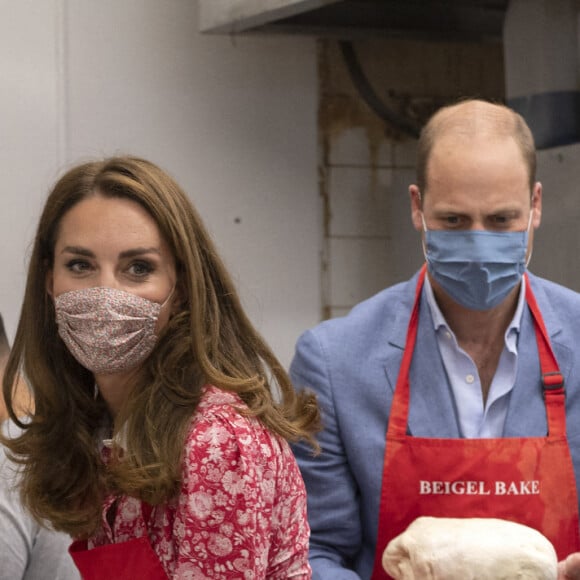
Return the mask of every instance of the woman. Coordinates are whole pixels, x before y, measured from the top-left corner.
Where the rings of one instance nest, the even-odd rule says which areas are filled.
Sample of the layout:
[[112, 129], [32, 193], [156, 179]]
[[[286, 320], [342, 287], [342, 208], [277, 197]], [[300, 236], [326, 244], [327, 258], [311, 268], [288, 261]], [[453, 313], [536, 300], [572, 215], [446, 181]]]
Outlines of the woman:
[[[287, 441], [311, 438], [318, 424], [318, 411], [312, 395], [296, 396], [281, 366], [247, 319], [232, 283], [197, 213], [177, 184], [159, 168], [145, 160], [123, 157], [76, 166], [59, 180], [47, 200], [36, 235], [21, 316], [2, 388], [10, 415], [25, 430], [21, 436], [5, 442], [22, 469], [22, 500], [34, 516], [77, 538], [70, 552], [84, 578], [310, 578], [304, 486]], [[34, 394], [35, 410], [27, 423], [20, 423], [15, 416], [11, 388], [21, 368]]]

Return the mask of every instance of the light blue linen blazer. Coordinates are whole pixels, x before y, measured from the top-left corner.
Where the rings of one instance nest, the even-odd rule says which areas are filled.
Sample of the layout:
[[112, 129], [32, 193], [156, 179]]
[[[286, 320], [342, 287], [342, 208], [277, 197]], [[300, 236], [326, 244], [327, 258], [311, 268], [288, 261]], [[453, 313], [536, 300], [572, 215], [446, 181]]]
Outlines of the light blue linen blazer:
[[[300, 337], [290, 371], [296, 389], [310, 388], [317, 394], [325, 428], [318, 437], [323, 452], [315, 457], [307, 446], [299, 444], [293, 447], [307, 487], [309, 518], [311, 529], [310, 557], [314, 580], [370, 579], [374, 560], [387, 421], [405, 343], [407, 328], [414, 297], [418, 273], [410, 280], [386, 289], [355, 307], [347, 316], [323, 322]], [[561, 372], [565, 377], [568, 438], [575, 470], [577, 489], [580, 483], [580, 294], [530, 274], [530, 283], [543, 316]], [[408, 429], [410, 434], [425, 437], [460, 437], [453, 399], [436, 342], [429, 308], [424, 298], [421, 302], [418, 337], [410, 372], [411, 398]], [[525, 307], [518, 340], [518, 366], [516, 382], [511, 394], [504, 432], [505, 437], [546, 436], [547, 424], [541, 386], [538, 354], [530, 309]]]

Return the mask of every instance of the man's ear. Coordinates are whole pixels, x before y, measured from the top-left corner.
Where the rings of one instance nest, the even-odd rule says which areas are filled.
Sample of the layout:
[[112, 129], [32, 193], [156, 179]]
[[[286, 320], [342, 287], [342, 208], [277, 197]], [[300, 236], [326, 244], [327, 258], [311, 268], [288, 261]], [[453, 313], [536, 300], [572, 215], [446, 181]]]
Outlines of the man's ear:
[[542, 185], [540, 182], [536, 182], [533, 189], [532, 194], [532, 198], [531, 203], [534, 214], [532, 218], [532, 224], [534, 229], [539, 227], [541, 221], [542, 207]]
[[423, 231], [422, 208], [422, 204], [421, 193], [417, 185], [409, 185], [409, 192], [411, 208], [411, 216], [413, 225], [416, 230], [421, 232]]

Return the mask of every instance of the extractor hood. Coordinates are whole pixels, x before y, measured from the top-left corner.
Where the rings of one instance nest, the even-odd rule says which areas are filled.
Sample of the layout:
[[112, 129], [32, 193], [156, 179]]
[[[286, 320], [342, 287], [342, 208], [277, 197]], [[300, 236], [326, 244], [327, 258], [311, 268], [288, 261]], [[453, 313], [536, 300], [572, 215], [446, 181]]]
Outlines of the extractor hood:
[[297, 34], [307, 34], [321, 37], [330, 36], [345, 38], [360, 36], [383, 36], [442, 40], [501, 41], [504, 17], [509, 0], [198, 0], [200, 28], [201, 32], [229, 34], [272, 33]]

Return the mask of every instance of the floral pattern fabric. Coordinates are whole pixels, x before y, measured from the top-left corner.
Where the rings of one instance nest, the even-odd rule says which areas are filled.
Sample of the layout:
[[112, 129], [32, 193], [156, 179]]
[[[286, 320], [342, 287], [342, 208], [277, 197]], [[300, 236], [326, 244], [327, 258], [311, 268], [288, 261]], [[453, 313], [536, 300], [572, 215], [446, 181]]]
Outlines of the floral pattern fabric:
[[[255, 580], [266, 578], [304, 580], [311, 578], [308, 556], [309, 529], [306, 516], [306, 494], [303, 481], [291, 450], [286, 441], [274, 435], [256, 419], [245, 417], [235, 409], [246, 407], [237, 395], [207, 386], [186, 438], [180, 494], [170, 502], [153, 508], [149, 513], [136, 498], [128, 497], [110, 497], [105, 501], [101, 529], [88, 543], [88, 548], [130, 540], [148, 533], [153, 548], [170, 578], [185, 580], [226, 579]], [[108, 525], [107, 514], [114, 503], [116, 510], [113, 526]]]

